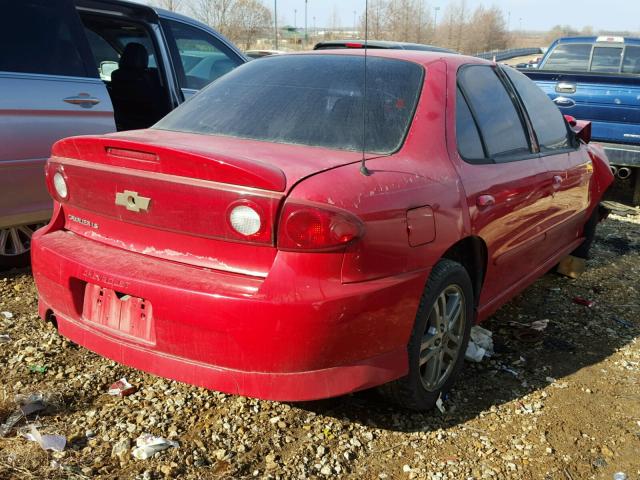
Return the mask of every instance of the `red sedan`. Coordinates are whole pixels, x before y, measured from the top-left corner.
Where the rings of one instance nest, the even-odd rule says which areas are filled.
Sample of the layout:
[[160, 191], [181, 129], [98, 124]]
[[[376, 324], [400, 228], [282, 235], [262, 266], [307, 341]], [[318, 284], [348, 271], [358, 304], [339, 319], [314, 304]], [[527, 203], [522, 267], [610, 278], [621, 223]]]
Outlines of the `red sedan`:
[[440, 393], [449, 389], [462, 364], [471, 326], [482, 321], [571, 252], [585, 256], [597, 222], [599, 200], [613, 179], [605, 156], [589, 142], [588, 124], [570, 125], [543, 92], [517, 71], [478, 59], [443, 53], [370, 50], [366, 61], [361, 50], [270, 57], [245, 65], [220, 79], [150, 129], [102, 136], [68, 138], [55, 144], [46, 174], [56, 207], [52, 222], [33, 237], [32, 259], [41, 316], [55, 322], [62, 335], [108, 358], [158, 375], [230, 393], [280, 400], [320, 399], [387, 383], [383, 390], [397, 403], [419, 411], [433, 406]]

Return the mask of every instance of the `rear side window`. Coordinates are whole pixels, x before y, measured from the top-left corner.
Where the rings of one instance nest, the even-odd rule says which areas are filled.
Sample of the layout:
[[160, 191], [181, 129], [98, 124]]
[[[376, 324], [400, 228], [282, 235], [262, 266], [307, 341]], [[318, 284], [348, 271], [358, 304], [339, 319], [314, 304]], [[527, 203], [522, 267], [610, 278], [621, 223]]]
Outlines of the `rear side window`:
[[512, 68], [506, 67], [504, 70], [517, 90], [524, 104], [536, 134], [541, 151], [550, 151], [567, 148], [570, 146], [566, 124], [562, 115], [559, 109], [537, 85], [524, 75]]
[[470, 163], [486, 163], [485, 156], [480, 136], [478, 130], [467, 103], [460, 89], [458, 87], [456, 101], [456, 134], [458, 149], [462, 157]]
[[610, 73], [619, 73], [623, 49], [623, 47], [594, 47], [593, 51], [591, 67], [591, 72]]
[[364, 99], [364, 57], [340, 55], [284, 55], [268, 57], [244, 65], [224, 76], [160, 121], [154, 128], [253, 139], [279, 143], [288, 143], [355, 151], [363, 149], [363, 125], [366, 131], [365, 146], [367, 151], [379, 153], [392, 153], [400, 147], [411, 122], [422, 84], [423, 68], [412, 62], [373, 57], [368, 57], [366, 109]]
[[578, 71], [588, 71], [592, 45], [590, 44], [560, 44], [555, 47], [542, 67], [543, 70]]
[[522, 121], [515, 106], [504, 85], [491, 66], [469, 66], [460, 70], [458, 77], [458, 82], [468, 101], [472, 112], [477, 122], [489, 156], [497, 161], [504, 161], [530, 153], [530, 148], [523, 127]]
[[66, 1], [36, 0], [0, 0], [0, 65], [0, 71], [67, 76], [97, 77], [97, 70], [88, 59], [90, 55], [78, 16], [71, 4]]
[[622, 68], [622, 73], [640, 74], [640, 46], [627, 46], [625, 50]]

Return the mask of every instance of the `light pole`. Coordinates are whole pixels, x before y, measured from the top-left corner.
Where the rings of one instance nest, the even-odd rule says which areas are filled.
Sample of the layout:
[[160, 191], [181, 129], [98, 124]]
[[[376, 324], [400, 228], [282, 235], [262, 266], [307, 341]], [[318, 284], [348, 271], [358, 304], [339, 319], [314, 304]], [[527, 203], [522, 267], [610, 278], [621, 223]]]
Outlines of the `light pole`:
[[508, 11], [508, 15], [507, 28], [508, 33], [510, 30], [511, 12], [512, 11]]
[[294, 42], [297, 49], [297, 42], [298, 38], [297, 31], [297, 9], [294, 9]]
[[277, 0], [274, 0], [274, 28], [275, 46], [275, 50], [278, 50], [278, 34], [277, 13]]
[[308, 28], [307, 24], [308, 14], [308, 0], [305, 0], [305, 48], [307, 48], [308, 44]]
[[313, 36], [316, 37], [317, 37], [316, 19], [316, 16], [313, 16]]
[[356, 32], [356, 17], [357, 13], [354, 9], [353, 14], [354, 18], [353, 23], [353, 37], [355, 38], [357, 37]]
[[437, 6], [435, 7], [434, 8], [434, 33], [437, 27], [437, 21], [438, 13], [441, 7]]

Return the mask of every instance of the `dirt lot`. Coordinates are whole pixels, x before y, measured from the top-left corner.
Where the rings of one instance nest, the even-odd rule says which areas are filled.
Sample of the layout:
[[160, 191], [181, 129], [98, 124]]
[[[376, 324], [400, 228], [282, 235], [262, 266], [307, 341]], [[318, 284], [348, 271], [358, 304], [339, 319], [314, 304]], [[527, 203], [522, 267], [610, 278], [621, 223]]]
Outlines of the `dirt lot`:
[[[101, 358], [66, 341], [37, 318], [36, 294], [29, 270], [0, 274], [0, 311], [13, 313], [12, 319], [0, 315], [0, 335], [10, 336], [0, 346], [0, 423], [15, 409], [14, 395], [42, 392], [50, 396], [53, 405], [28, 419], [39, 425], [40, 432], [65, 435], [68, 444], [62, 453], [44, 452], [39, 445], [18, 435], [17, 429], [25, 425], [24, 418], [0, 443], [0, 478], [233, 478], [253, 477], [290, 478], [338, 477], [364, 479], [405, 478], [451, 479], [474, 478], [562, 479], [611, 478], [616, 471], [625, 471], [630, 480], [640, 477], [640, 210], [636, 216], [612, 216], [601, 226], [587, 273], [576, 281], [550, 273], [501, 310], [485, 326], [494, 332], [498, 353], [491, 361], [467, 365], [462, 377], [446, 402], [447, 413], [414, 414], [390, 408], [372, 391], [325, 401], [301, 404], [276, 403], [220, 394], [144, 374]], [[166, 450], [147, 460], [135, 460], [128, 449], [144, 431], [179, 441], [179, 447]], [[106, 395], [109, 385], [123, 375], [140, 390], [127, 398]], [[520, 325], [547, 318], [551, 323], [538, 339], [519, 339]], [[574, 296], [596, 301], [592, 309], [572, 302]]]

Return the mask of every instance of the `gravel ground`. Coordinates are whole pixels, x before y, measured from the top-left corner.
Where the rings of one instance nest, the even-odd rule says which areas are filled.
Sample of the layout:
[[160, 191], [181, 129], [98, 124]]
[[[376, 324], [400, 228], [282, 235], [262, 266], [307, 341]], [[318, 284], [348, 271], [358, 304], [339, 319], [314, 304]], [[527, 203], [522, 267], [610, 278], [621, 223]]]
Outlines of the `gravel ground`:
[[[24, 418], [0, 443], [0, 478], [198, 478], [312, 478], [335, 477], [366, 479], [402, 478], [435, 479], [487, 478], [552, 479], [612, 478], [614, 472], [624, 471], [630, 480], [640, 477], [640, 212], [626, 217], [612, 215], [600, 228], [588, 269], [577, 281], [549, 273], [482, 325], [493, 331], [498, 354], [480, 364], [469, 364], [445, 403], [447, 411], [416, 414], [388, 407], [374, 391], [303, 404], [269, 402], [217, 393], [144, 374], [99, 357], [67, 341], [38, 319], [35, 288], [29, 270], [0, 273], [0, 310], [14, 315], [0, 315], [0, 338], [0, 423], [16, 409], [14, 395], [42, 392], [51, 400], [47, 409], [27, 418], [44, 434], [63, 434], [68, 441], [64, 452], [43, 451], [38, 444], [19, 435], [17, 429], [25, 425]], [[144, 461], [132, 458], [131, 450], [137, 437], [146, 432], [165, 437], [180, 444]], [[107, 395], [109, 384], [124, 376], [139, 390], [125, 398]], [[522, 324], [549, 318], [549, 326], [539, 338], [521, 338]], [[574, 296], [596, 301], [592, 308], [573, 303]]]

